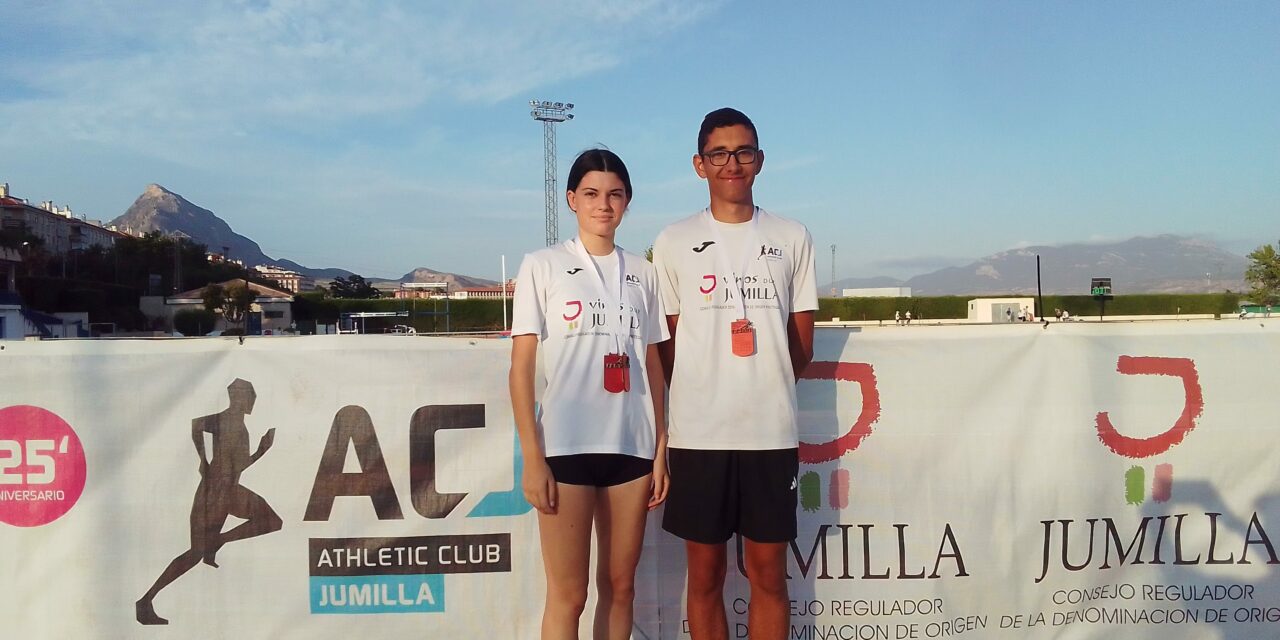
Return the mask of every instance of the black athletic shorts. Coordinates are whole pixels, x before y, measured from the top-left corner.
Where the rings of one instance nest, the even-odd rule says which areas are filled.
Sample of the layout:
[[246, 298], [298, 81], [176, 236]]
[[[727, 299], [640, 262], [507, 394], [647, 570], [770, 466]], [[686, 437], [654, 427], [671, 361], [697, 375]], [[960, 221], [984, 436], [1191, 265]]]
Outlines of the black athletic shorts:
[[798, 449], [758, 450], [699, 450], [670, 448], [668, 452], [670, 487], [663, 517], [663, 529], [683, 539], [706, 544], [724, 543], [736, 532], [755, 542], [789, 542], [796, 537]]
[[652, 473], [653, 467], [653, 460], [628, 455], [589, 453], [547, 457], [546, 461], [552, 472], [554, 478], [558, 483], [598, 487], [607, 487], [623, 484]]

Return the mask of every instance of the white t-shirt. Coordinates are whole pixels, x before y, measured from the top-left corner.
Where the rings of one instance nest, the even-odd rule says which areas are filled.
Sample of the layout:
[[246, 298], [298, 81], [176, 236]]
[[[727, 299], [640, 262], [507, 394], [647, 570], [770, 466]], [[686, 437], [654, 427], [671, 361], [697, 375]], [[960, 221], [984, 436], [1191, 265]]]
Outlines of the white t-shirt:
[[[603, 357], [617, 350], [618, 317], [610, 315], [594, 265], [584, 263], [573, 239], [526, 255], [518, 273], [513, 308], [512, 335], [537, 334], [544, 353], [543, 364], [546, 386], [537, 417], [546, 457], [585, 453], [615, 453], [653, 459], [656, 445], [653, 405], [646, 369], [647, 346], [670, 337], [658, 298], [656, 271], [645, 258], [622, 250], [626, 274], [624, 291], [628, 332], [623, 344], [630, 358], [630, 392], [612, 393], [603, 390]], [[611, 298], [615, 296], [618, 285], [618, 250], [607, 256], [592, 256], [602, 273]]]
[[[669, 446], [674, 448], [754, 450], [790, 448], [798, 446], [795, 383], [788, 345], [787, 324], [791, 313], [818, 309], [811, 235], [803, 224], [755, 209], [756, 223], [731, 224], [716, 222], [707, 210], [668, 226], [655, 241], [654, 256], [665, 313], [679, 315], [675, 343], [676, 356], [669, 398]], [[739, 317], [738, 291], [730, 274], [742, 268], [744, 255], [748, 259], [742, 284], [747, 316], [756, 332], [756, 353], [749, 358], [733, 355], [729, 325]]]

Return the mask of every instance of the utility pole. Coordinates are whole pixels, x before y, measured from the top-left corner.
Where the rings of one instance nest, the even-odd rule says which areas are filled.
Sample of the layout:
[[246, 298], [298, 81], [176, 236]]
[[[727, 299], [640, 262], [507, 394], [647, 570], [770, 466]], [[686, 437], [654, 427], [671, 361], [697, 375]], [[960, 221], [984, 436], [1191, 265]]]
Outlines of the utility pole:
[[559, 243], [558, 220], [558, 204], [559, 200], [556, 173], [557, 162], [556, 151], [555, 125], [573, 119], [574, 115], [569, 113], [575, 106], [571, 103], [531, 100], [529, 104], [532, 108], [531, 115], [534, 119], [543, 123], [544, 143], [544, 164], [546, 245], [551, 246]]

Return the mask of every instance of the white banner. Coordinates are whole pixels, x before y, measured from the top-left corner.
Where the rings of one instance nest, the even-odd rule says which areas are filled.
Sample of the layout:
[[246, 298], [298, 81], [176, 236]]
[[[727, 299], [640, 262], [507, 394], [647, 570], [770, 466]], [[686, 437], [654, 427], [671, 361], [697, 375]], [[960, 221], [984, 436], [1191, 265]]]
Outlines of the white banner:
[[[544, 590], [535, 518], [518, 492], [519, 461], [506, 390], [508, 341], [490, 339], [329, 336], [252, 339], [4, 343], [0, 356], [0, 505], [0, 606], [5, 638], [343, 638], [354, 634], [406, 638], [536, 638]], [[1280, 636], [1280, 487], [1279, 330], [1249, 322], [819, 329], [815, 362], [799, 385], [802, 421], [799, 533], [791, 559], [792, 638], [1255, 638]], [[661, 531], [652, 517], [637, 585], [635, 638], [683, 639], [683, 545]], [[749, 590], [734, 557], [726, 597], [732, 638], [745, 638]]]

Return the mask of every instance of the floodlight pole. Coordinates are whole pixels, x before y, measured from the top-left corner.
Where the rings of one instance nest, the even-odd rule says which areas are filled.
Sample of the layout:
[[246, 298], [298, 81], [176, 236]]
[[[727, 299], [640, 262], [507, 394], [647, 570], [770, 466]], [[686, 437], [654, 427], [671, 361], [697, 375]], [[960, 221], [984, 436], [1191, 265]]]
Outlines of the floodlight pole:
[[837, 244], [830, 244], [831, 254], [831, 293], [832, 297], [836, 297], [837, 293], [836, 280], [836, 269], [835, 265]]
[[555, 125], [572, 119], [574, 115], [570, 112], [575, 106], [571, 103], [531, 100], [529, 104], [532, 108], [531, 115], [534, 119], [543, 122], [544, 146], [544, 168], [546, 245], [551, 246], [559, 243], [558, 220], [557, 167]]

